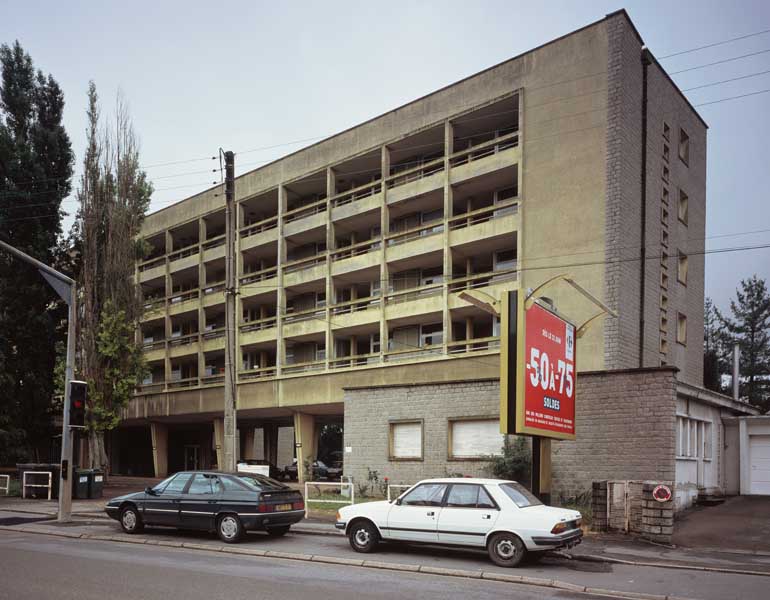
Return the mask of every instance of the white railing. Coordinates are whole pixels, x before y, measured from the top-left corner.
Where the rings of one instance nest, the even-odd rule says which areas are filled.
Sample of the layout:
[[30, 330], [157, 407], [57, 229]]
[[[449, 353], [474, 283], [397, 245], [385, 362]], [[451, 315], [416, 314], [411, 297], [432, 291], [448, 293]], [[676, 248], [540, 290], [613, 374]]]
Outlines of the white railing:
[[4, 486], [0, 486], [0, 491], [4, 491], [5, 492], [5, 496], [8, 496], [9, 492], [10, 484], [10, 476], [5, 474], [0, 474], [0, 482], [2, 482], [4, 477], [5, 484]]
[[[304, 486], [305, 488], [304, 500], [305, 506], [305, 518], [308, 518], [309, 506], [310, 502], [319, 503], [345, 504], [350, 505], [355, 504], [355, 493], [354, 486], [351, 480], [347, 482], [305, 482]], [[308, 486], [340, 487], [340, 497], [343, 498], [343, 489], [348, 488], [350, 492], [349, 500], [310, 499], [309, 496]]]
[[387, 502], [391, 502], [392, 498], [391, 497], [391, 488], [404, 490], [413, 487], [414, 484], [389, 484], [387, 487]]
[[[52, 473], [49, 471], [24, 471], [22, 477], [22, 498], [26, 498], [26, 487], [47, 488], [48, 492], [48, 500], [51, 500], [52, 486]], [[26, 483], [27, 475], [47, 475], [48, 480], [47, 484], [31, 484]]]

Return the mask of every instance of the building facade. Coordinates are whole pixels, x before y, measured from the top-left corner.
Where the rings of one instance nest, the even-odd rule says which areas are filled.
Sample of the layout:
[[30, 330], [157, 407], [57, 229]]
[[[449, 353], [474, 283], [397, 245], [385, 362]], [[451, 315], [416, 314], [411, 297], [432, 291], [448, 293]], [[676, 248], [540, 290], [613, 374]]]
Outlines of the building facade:
[[[369, 412], [354, 404], [350, 390], [431, 384], [456, 386], [434, 401], [413, 403], [417, 413], [439, 402], [448, 418], [464, 418], [453, 439], [481, 469], [480, 451], [494, 453], [494, 402], [468, 407], [460, 390], [499, 378], [499, 319], [462, 298], [468, 291], [496, 299], [505, 290], [534, 288], [558, 274], [567, 273], [617, 313], [617, 318], [598, 318], [579, 343], [578, 372], [673, 367], [681, 384], [702, 385], [706, 148], [706, 125], [645, 46], [625, 10], [236, 178], [237, 246], [237, 403], [242, 455], [282, 464], [297, 455], [301, 463], [329, 450], [323, 436], [339, 427], [357, 440], [335, 450], [345, 456], [346, 472], [360, 479], [376, 461], [359, 432], [376, 417], [389, 438], [387, 459], [408, 473], [416, 427], [389, 424], [401, 399], [381, 393]], [[113, 438], [113, 470], [163, 474], [170, 470], [221, 463], [225, 308], [225, 209], [222, 188], [215, 187], [147, 216], [142, 233], [152, 252], [135, 270], [147, 304], [139, 332], [150, 370]], [[593, 318], [596, 308], [568, 286], [547, 289], [560, 312], [579, 324]], [[421, 441], [451, 453], [446, 438]], [[141, 444], [141, 453], [122, 450]]]

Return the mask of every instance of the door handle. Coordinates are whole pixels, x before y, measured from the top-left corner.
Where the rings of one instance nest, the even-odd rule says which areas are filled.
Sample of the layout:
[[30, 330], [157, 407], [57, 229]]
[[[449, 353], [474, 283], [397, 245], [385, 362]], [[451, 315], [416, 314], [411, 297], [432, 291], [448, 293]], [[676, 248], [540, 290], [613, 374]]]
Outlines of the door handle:
[[435, 516], [435, 512], [431, 511], [432, 512], [427, 512], [427, 516]]
[[484, 514], [483, 516], [482, 514], [482, 519], [490, 519], [491, 517], [491, 515], [489, 514]]
[[218, 501], [214, 500], [208, 500], [207, 503], [210, 504], [214, 504]]

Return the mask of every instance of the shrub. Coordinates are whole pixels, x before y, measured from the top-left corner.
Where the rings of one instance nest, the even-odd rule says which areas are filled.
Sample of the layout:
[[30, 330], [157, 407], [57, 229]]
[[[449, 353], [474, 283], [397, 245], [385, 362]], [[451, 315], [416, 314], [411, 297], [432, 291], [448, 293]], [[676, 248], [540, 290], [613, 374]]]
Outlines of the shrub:
[[524, 436], [515, 437], [512, 442], [510, 437], [506, 436], [504, 442], [501, 455], [491, 457], [488, 465], [487, 470], [493, 477], [501, 479], [511, 479], [529, 487], [531, 482], [531, 450], [528, 441]]

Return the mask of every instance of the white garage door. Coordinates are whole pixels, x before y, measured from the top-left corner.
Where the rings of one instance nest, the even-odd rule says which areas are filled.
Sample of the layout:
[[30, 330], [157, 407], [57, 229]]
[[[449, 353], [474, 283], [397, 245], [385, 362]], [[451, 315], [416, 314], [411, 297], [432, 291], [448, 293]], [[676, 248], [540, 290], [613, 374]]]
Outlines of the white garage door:
[[750, 493], [755, 494], [770, 495], [770, 435], [755, 435], [749, 437], [750, 443]]

